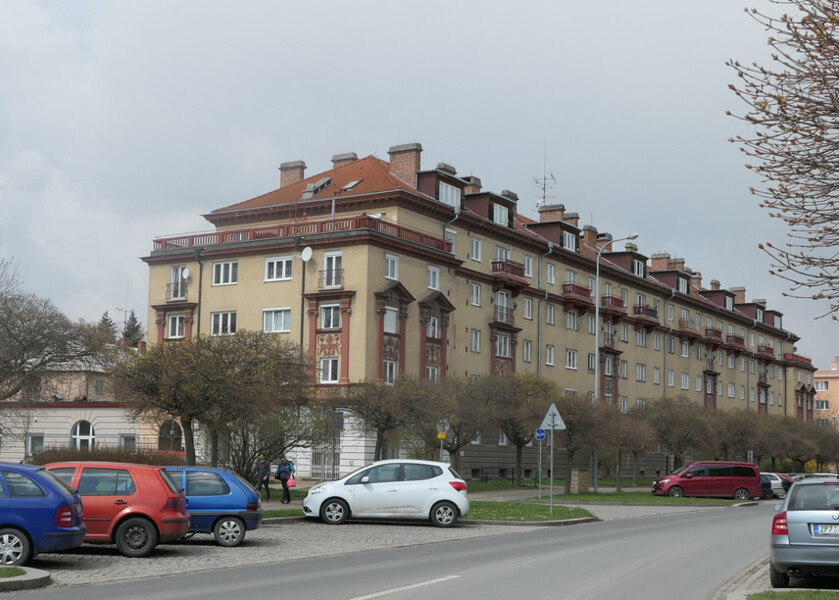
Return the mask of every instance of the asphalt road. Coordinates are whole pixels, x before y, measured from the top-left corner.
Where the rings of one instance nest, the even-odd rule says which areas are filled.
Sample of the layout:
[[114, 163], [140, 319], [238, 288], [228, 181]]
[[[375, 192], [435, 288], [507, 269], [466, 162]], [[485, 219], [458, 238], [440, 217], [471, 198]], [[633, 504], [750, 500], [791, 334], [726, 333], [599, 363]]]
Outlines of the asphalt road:
[[7, 596], [11, 597], [70, 600], [211, 599], [286, 597], [299, 599], [364, 600], [382, 597], [404, 600], [450, 597], [502, 599], [532, 597], [588, 599], [677, 597], [686, 600], [709, 600], [716, 590], [767, 553], [767, 524], [771, 520], [772, 506], [698, 509], [677, 513], [614, 519], [565, 527], [466, 525], [444, 530], [421, 524], [384, 524], [352, 523], [338, 527], [312, 522], [268, 526], [251, 533], [240, 548], [219, 548], [208, 536], [161, 547], [148, 559], [125, 559], [111, 547], [85, 546], [70, 553], [46, 555], [31, 566], [52, 571], [55, 587]]

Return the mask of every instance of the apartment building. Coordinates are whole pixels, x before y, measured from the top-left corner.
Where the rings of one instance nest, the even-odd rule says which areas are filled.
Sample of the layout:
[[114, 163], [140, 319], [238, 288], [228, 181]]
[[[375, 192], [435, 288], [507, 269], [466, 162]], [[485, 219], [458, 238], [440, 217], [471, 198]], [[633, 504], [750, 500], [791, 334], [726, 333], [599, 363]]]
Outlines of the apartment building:
[[826, 425], [830, 424], [835, 425], [839, 424], [839, 355], [831, 363], [829, 369], [816, 371], [814, 375], [815, 399], [814, 397], [815, 406], [814, 417], [817, 422]]
[[[664, 397], [684, 396], [711, 410], [743, 409], [814, 420], [813, 362], [795, 352], [798, 336], [784, 328], [783, 316], [761, 299], [747, 299], [745, 287], [725, 289], [714, 279], [705, 288], [702, 275], [668, 254], [644, 255], [636, 241], [619, 243], [630, 232], [602, 233], [562, 205], [541, 205], [534, 220], [519, 213], [516, 193], [484, 191], [479, 177], [460, 175], [450, 164], [422, 170], [420, 143], [391, 147], [388, 161], [353, 153], [334, 155], [331, 169], [307, 177], [304, 161], [282, 163], [280, 188], [204, 215], [214, 229], [202, 234], [158, 237], [145, 261], [149, 266], [149, 343], [164, 343], [200, 334], [227, 335], [242, 329], [269, 331], [301, 343], [317, 367], [317, 384], [326, 387], [367, 380], [389, 383], [403, 372], [438, 382], [453, 375], [469, 378], [490, 374], [533, 373], [553, 380], [565, 393], [593, 395], [596, 356], [600, 359], [598, 395], [624, 410]], [[489, 431], [464, 452], [465, 471], [487, 463], [506, 464], [503, 435]], [[372, 445], [350, 421], [341, 442], [341, 472], [371, 460]]]

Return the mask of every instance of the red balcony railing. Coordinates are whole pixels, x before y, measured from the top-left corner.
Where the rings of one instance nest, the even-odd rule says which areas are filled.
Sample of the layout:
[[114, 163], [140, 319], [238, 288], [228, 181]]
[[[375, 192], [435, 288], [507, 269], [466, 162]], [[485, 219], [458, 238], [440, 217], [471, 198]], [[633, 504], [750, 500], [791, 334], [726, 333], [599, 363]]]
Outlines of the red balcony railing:
[[718, 340], [722, 341], [722, 330], [717, 329], [713, 328], [706, 328], [705, 332], [705, 336], [712, 339]]
[[745, 341], [743, 336], [732, 334], [728, 334], [726, 338], [727, 343], [733, 345], [741, 347], [745, 347]]
[[524, 277], [524, 266], [523, 264], [503, 259], [493, 260], [491, 264], [492, 272], [495, 273], [503, 273], [518, 277]]
[[603, 296], [601, 299], [601, 305], [605, 307], [625, 308], [625, 304], [622, 298], [615, 296]]
[[792, 353], [784, 353], [783, 356], [784, 360], [800, 362], [805, 364], [812, 365], [812, 360], [806, 357]]
[[269, 227], [201, 233], [154, 239], [153, 250], [164, 250], [211, 246], [267, 239], [308, 235], [341, 231], [364, 230], [372, 230], [404, 240], [446, 252], [451, 252], [451, 242], [444, 239], [386, 221], [368, 216], [357, 216], [331, 220], [294, 223]]
[[587, 298], [591, 298], [591, 290], [586, 286], [574, 283], [564, 283], [563, 286], [563, 295], [572, 295]]

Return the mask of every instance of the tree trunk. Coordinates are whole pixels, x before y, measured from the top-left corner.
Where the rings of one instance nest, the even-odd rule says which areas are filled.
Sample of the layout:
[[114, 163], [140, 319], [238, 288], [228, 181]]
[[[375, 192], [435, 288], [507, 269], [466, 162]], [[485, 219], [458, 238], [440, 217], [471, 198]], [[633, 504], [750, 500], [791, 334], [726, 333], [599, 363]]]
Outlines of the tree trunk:
[[573, 465], [573, 459], [576, 451], [570, 449], [566, 449], [567, 464], [566, 469], [564, 492], [566, 495], [570, 495], [571, 491], [571, 477]]
[[190, 418], [182, 418], [181, 422], [184, 438], [184, 444], [186, 455], [186, 464], [189, 466], [196, 466], [196, 461], [195, 442], [193, 428], [193, 420]]
[[619, 492], [621, 491], [621, 473], [622, 475], [621, 467], [621, 463], [622, 451], [619, 447], [617, 457], [617, 465], [616, 472], [617, 478], [616, 491]]
[[520, 487], [522, 484], [523, 455], [523, 446], [516, 446], [516, 465], [515, 470], [514, 485]]
[[634, 465], [633, 472], [633, 486], [638, 487], [639, 468], [638, 470], [639, 457], [639, 453], [637, 451], [633, 451], [633, 461]]

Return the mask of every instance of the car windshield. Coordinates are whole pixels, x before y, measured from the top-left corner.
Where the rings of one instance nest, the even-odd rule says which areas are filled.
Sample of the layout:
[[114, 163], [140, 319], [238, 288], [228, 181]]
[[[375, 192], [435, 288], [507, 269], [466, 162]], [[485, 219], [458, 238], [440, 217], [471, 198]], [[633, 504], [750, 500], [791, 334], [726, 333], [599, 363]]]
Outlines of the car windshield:
[[46, 479], [54, 483], [56, 487], [64, 492], [66, 496], [71, 496], [77, 492], [61, 479], [49, 471], [45, 469], [39, 469], [39, 474]]

